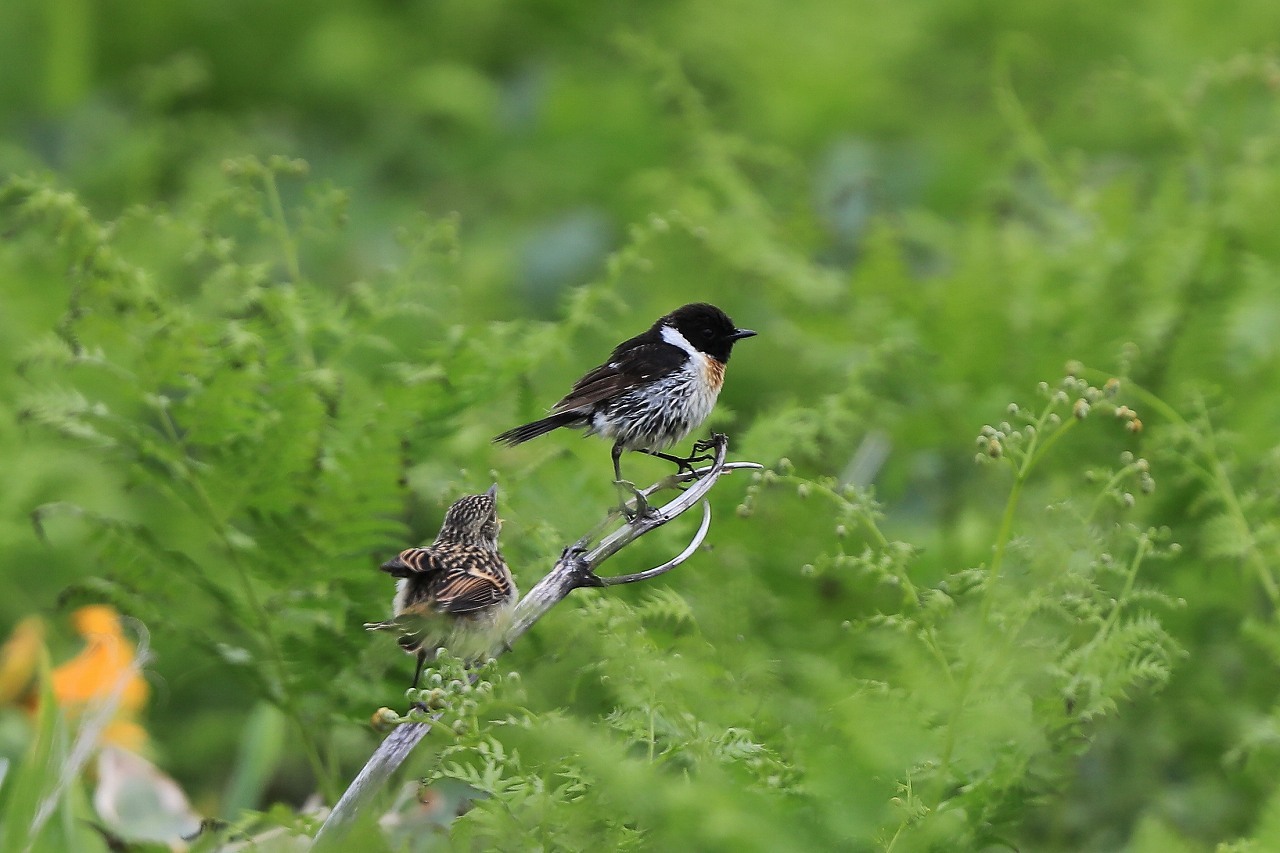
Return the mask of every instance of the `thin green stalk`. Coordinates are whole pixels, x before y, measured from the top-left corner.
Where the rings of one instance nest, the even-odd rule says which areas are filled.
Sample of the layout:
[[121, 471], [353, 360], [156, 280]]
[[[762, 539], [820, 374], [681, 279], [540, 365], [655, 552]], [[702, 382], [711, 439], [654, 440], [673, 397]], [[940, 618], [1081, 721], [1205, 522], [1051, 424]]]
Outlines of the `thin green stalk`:
[[1035, 431], [1015, 472], [1015, 478], [1001, 519], [985, 589], [982, 613], [984, 622], [989, 614], [991, 590], [1000, 576], [1008, 544], [1012, 537], [1013, 522], [1019, 505], [1023, 488], [1035, 465], [1078, 421], [1073, 418], [1063, 423], [1041, 443], [1041, 436], [1054, 406], [1051, 402], [1035, 423]]
[[1100, 644], [1114, 627], [1119, 618], [1120, 612], [1127, 602], [1132, 593], [1140, 567], [1145, 557], [1149, 553], [1151, 543], [1149, 537], [1145, 534], [1139, 537], [1137, 547], [1126, 574], [1125, 582], [1120, 594], [1117, 598], [1103, 626], [1094, 641]]
[[654, 709], [655, 703], [652, 696], [649, 705], [649, 729], [648, 760], [651, 765], [654, 762], [656, 746], [656, 736], [655, 713]]
[[[1200, 474], [1210, 489], [1216, 493], [1228, 514], [1242, 530], [1253, 531], [1227, 471], [1217, 451], [1215, 438], [1202, 399], [1198, 404], [1207, 426], [1201, 434], [1171, 406], [1155, 394], [1126, 379], [1123, 387], [1142, 401], [1142, 405], [1154, 410], [1167, 421], [1180, 427], [1197, 439], [1193, 444], [1203, 458], [1204, 465], [1197, 464], [1192, 460], [1187, 461], [1188, 467]], [[1256, 577], [1268, 599], [1274, 613], [1280, 606], [1280, 585], [1272, 574], [1265, 558], [1256, 546], [1254, 538], [1250, 535], [1244, 561]], [[1095, 377], [1109, 378], [1107, 374], [1094, 370], [1086, 370]]]
[[[853, 504], [836, 490], [821, 483], [812, 481], [790, 474], [778, 475], [778, 480], [784, 482], [793, 482], [798, 485], [803, 484], [816, 491], [828, 497], [847, 511], [853, 508]], [[863, 526], [873, 539], [876, 545], [881, 548], [887, 548], [890, 544], [887, 538], [870, 517], [866, 514], [859, 514], [859, 519]]]
[[921, 632], [920, 637], [925, 647], [936, 660], [950, 687], [955, 688], [956, 684], [954, 676], [951, 671], [951, 665], [937, 643], [934, 629], [930, 627], [927, 631]]
[[[222, 542], [237, 575], [238, 580], [261, 634], [265, 638], [269, 660], [274, 669], [279, 689], [277, 699], [281, 708], [297, 730], [309, 765], [326, 800], [335, 803], [339, 793], [334, 782], [335, 776], [326, 768], [318, 746], [303, 719], [295, 698], [287, 687], [287, 677], [283, 662], [284, 658], [272, 627], [272, 618], [258, 596], [247, 570], [241, 561], [228, 533], [225, 522], [221, 519], [203, 486], [197, 479], [188, 477], [187, 481], [197, 499], [199, 508]], [[180, 448], [184, 445], [167, 407], [162, 407], [162, 420], [168, 437]]]
[[[891, 544], [869, 513], [855, 512], [856, 506], [838, 491], [821, 483], [815, 482], [790, 474], [777, 475], [778, 482], [794, 483], [805, 486], [827, 497], [837, 504], [842, 510], [855, 516], [861, 525], [872, 539], [875, 546], [882, 550], [887, 550]], [[894, 562], [894, 575], [902, 586], [905, 594], [913, 605], [918, 604], [920, 600], [916, 587], [909, 577]]]
[[[1061, 424], [1048, 437], [1041, 440], [1055, 405], [1051, 400], [1034, 424], [1035, 430], [1015, 471], [1014, 481], [1002, 515], [985, 586], [980, 613], [983, 625], [989, 621], [993, 599], [993, 589], [1001, 574], [1008, 545], [1012, 538], [1013, 525], [1024, 487], [1035, 465], [1078, 422], [1074, 417]], [[941, 767], [944, 772], [949, 768], [954, 751], [960, 717], [977, 682], [978, 666], [971, 660], [966, 665], [960, 681], [960, 690], [949, 720], [942, 755]]]
[[1115, 626], [1132, 593], [1140, 567], [1146, 555], [1150, 552], [1151, 541], [1148, 535], [1144, 534], [1139, 537], [1136, 550], [1127, 570], [1124, 585], [1118, 597], [1114, 598], [1114, 603], [1103, 624], [1098, 631], [1081, 650], [1080, 663], [1081, 669], [1097, 648], [1103, 644]]
[[889, 843], [885, 848], [885, 853], [892, 853], [899, 838], [907, 825], [907, 821], [903, 821], [899, 825]]
[[1092, 524], [1104, 501], [1111, 490], [1137, 469], [1136, 463], [1132, 463], [1122, 467], [1105, 483], [1091, 505], [1090, 510], [1085, 519], [1086, 524]]
[[[283, 205], [275, 172], [269, 165], [263, 169], [261, 174], [270, 212], [285, 260], [286, 266], [290, 280], [296, 286], [302, 281], [302, 277], [297, 244], [292, 234]], [[316, 363], [315, 358], [304, 331], [295, 322], [287, 322], [288, 318], [281, 318], [296, 338], [296, 348], [305, 369], [315, 369]]]
[[272, 219], [275, 223], [282, 250], [285, 256], [286, 265], [291, 281], [297, 285], [302, 279], [297, 247], [288, 224], [274, 171], [270, 168], [264, 168], [261, 173]]
[[1063, 176], [1052, 155], [1050, 148], [1042, 134], [1038, 131], [1017, 93], [1013, 80], [1011, 65], [1015, 43], [1007, 37], [1000, 45], [993, 68], [993, 90], [997, 112], [1011, 128], [1022, 154], [1034, 162], [1055, 194], [1063, 200], [1071, 197], [1070, 184]]

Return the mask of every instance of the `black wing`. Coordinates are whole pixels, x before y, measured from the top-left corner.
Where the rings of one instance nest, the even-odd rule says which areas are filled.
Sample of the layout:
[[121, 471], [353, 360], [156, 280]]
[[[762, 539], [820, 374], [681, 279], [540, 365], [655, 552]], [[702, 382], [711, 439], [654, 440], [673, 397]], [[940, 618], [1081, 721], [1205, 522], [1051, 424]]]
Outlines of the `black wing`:
[[578, 381], [569, 393], [551, 409], [550, 414], [554, 415], [587, 408], [602, 400], [607, 399], [632, 388], [646, 384], [680, 369], [689, 356], [678, 347], [661, 340], [653, 340], [652, 336], [647, 333], [620, 344], [613, 352], [608, 362], [592, 370]]

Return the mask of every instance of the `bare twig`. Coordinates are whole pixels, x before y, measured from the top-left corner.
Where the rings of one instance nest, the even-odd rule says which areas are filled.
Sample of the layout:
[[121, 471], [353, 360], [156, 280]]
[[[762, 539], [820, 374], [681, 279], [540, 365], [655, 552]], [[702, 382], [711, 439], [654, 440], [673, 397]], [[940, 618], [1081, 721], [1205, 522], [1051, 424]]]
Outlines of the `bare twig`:
[[[762, 468], [759, 464], [748, 462], [726, 463], [727, 439], [722, 435], [713, 435], [714, 461], [706, 467], [670, 476], [638, 492], [644, 497], [687, 483], [687, 489], [666, 504], [626, 522], [599, 541], [595, 548], [587, 548], [606, 527], [623, 519], [617, 510], [575, 543], [564, 550], [551, 571], [518, 603], [500, 653], [508, 649], [539, 619], [577, 587], [603, 587], [645, 581], [665, 573], [684, 562], [698, 549], [709, 529], [712, 513], [704, 498], [722, 475], [734, 470]], [[432, 727], [430, 722], [404, 722], [383, 741], [337, 803], [313, 841], [312, 851], [337, 849], [365, 804], [372, 798]], [[631, 543], [699, 504], [703, 503], [703, 520], [696, 534], [679, 555], [652, 569], [624, 575], [600, 577], [596, 568]]]
[[[316, 834], [311, 847], [311, 851], [341, 850], [343, 840], [366, 804], [377, 793], [431, 729], [432, 722], [412, 722], [398, 726], [384, 739], [341, 797]], [[433, 717], [433, 722], [442, 715], [438, 711]]]
[[704, 540], [711, 524], [711, 506], [705, 499], [702, 503], [703, 511], [703, 519], [699, 529], [689, 544], [680, 554], [659, 566], [644, 571], [624, 575], [599, 578], [601, 585], [608, 586], [632, 583], [651, 579], [660, 575], [679, 565], [694, 553]]

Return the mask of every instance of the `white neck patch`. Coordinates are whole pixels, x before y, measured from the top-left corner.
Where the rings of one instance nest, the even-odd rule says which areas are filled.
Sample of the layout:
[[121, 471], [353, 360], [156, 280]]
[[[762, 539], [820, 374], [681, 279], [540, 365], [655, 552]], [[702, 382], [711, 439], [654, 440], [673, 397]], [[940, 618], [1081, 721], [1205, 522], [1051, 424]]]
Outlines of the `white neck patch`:
[[665, 342], [678, 347], [691, 356], [696, 357], [700, 355], [698, 351], [679, 330], [672, 326], [665, 325], [661, 327], [661, 336]]

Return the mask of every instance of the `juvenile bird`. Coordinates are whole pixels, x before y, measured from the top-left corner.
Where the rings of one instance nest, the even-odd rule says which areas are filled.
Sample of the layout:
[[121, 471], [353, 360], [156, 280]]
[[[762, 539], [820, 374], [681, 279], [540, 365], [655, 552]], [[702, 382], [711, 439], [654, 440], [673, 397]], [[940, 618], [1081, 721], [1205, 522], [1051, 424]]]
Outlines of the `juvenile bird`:
[[417, 688], [425, 663], [434, 657], [437, 648], [443, 646], [462, 658], [480, 658], [492, 653], [500, 643], [519, 593], [498, 547], [500, 522], [496, 514], [496, 484], [484, 494], [460, 497], [447, 511], [440, 532], [431, 546], [406, 549], [380, 568], [398, 578], [392, 620], [365, 624], [366, 630], [394, 630], [403, 632], [398, 641], [403, 650], [418, 657], [413, 684]]
[[561, 427], [578, 427], [613, 441], [612, 456], [615, 480], [623, 484], [619, 461], [623, 450], [635, 450], [672, 461], [685, 470], [696, 457], [678, 458], [662, 451], [685, 438], [705, 421], [715, 403], [723, 383], [725, 368], [735, 342], [758, 334], [754, 331], [738, 328], [722, 310], [708, 303], [687, 304], [658, 319], [647, 331], [618, 345], [605, 363], [585, 374], [545, 417], [501, 433], [493, 441], [516, 445]]

